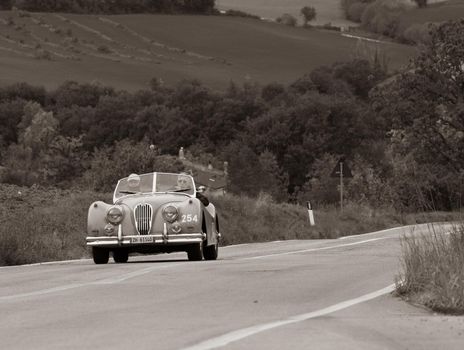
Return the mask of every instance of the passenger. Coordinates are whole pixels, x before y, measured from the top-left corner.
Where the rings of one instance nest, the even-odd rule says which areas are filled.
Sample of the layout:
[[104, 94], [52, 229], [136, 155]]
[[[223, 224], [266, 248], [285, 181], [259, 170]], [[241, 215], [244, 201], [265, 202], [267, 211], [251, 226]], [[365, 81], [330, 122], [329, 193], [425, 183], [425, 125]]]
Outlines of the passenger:
[[205, 187], [206, 186], [199, 186], [196, 193], [196, 198], [200, 200], [203, 204], [204, 206], [208, 206], [209, 204], [209, 199], [204, 195]]
[[191, 189], [191, 181], [189, 177], [181, 174], [182, 175], [178, 175], [177, 180], [177, 184], [170, 190], [173, 191], [178, 191], [187, 190]]

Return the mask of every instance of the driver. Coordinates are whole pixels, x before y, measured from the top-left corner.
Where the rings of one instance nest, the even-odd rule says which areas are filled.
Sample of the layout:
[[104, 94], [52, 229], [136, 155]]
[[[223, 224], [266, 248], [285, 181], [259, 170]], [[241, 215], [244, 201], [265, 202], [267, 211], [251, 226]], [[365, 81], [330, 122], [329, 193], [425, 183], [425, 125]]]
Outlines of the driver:
[[181, 174], [182, 175], [178, 175], [177, 179], [177, 183], [174, 187], [173, 190], [177, 191], [178, 190], [185, 190], [190, 189], [191, 185], [191, 181], [189, 177]]

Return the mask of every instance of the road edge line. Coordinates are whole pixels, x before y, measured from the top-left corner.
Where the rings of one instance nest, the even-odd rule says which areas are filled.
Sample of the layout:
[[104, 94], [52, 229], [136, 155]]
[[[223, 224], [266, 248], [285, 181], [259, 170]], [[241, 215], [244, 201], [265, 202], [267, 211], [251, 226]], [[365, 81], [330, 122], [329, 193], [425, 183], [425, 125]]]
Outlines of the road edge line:
[[395, 290], [395, 284], [390, 285], [381, 289], [356, 298], [347, 300], [322, 309], [290, 317], [284, 320], [260, 324], [253, 326], [240, 329], [218, 336], [188, 347], [181, 349], [184, 350], [209, 350], [219, 348], [240, 340], [268, 330], [296, 323], [323, 316], [373, 299], [392, 292]]

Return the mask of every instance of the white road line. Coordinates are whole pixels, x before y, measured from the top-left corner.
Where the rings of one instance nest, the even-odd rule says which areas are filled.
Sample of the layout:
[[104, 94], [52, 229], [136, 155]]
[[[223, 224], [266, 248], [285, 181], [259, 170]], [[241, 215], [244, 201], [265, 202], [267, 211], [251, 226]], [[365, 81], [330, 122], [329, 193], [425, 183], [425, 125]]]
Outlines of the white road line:
[[382, 230], [378, 231], [361, 234], [357, 234], [339, 237], [338, 239], [341, 240], [358, 237], [368, 236], [381, 234], [386, 233], [390, 231], [393, 231], [402, 229], [407, 230], [405, 229], [410, 229], [416, 226], [417, 225], [410, 225], [406, 226], [400, 226], [392, 228]]
[[187, 262], [183, 263], [180, 263], [165, 265], [150, 267], [125, 274], [126, 275], [121, 275], [94, 282], [91, 284], [113, 284], [122, 282], [135, 277], [141, 276], [145, 274], [147, 274], [155, 270], [159, 270], [160, 269], [180, 266], [188, 264]]
[[[23, 293], [0, 297], [0, 301], [14, 300], [34, 296], [39, 296], [53, 293], [92, 285], [116, 284], [132, 278], [144, 275], [156, 270], [186, 265], [192, 263], [187, 262], [182, 263], [158, 265], [116, 276], [97, 281], [65, 285], [52, 288], [34, 291], [33, 292]], [[333, 249], [337, 248], [357, 245], [382, 240], [394, 238], [395, 237], [381, 237], [360, 241], [332, 246], [315, 248], [279, 253], [236, 259], [237, 261], [246, 260], [256, 260], [271, 257], [288, 255], [309, 252]]]
[[28, 264], [15, 265], [5, 266], [0, 266], [0, 269], [9, 269], [23, 267], [50, 265], [69, 264], [87, 261], [92, 261], [92, 259], [85, 258], [87, 259], [73, 259], [71, 260], [53, 261], [36, 263]]
[[[444, 226], [451, 225], [455, 225], [451, 222], [438, 222], [436, 223], [426, 223], [417, 225], [413, 225], [401, 226], [368, 233], [361, 234], [357, 234], [346, 236], [339, 237], [338, 240], [342, 240], [351, 238], [367, 236], [380, 234], [395, 230], [404, 229], [419, 228], [423, 226], [429, 226], [440, 225]], [[55, 261], [36, 263], [19, 265], [5, 266], [0, 266], [0, 269], [9, 269], [21, 267], [35, 266], [50, 265], [69, 264], [82, 262], [87, 261], [92, 261], [92, 259], [87, 258], [83, 259], [75, 259], [71, 260]], [[252, 245], [254, 243], [244, 243], [243, 244], [239, 244], [224, 246], [220, 248], [222, 249], [232, 248], [236, 247]], [[284, 241], [280, 241], [262, 242], [263, 243], [273, 243], [284, 242], [299, 241], [297, 240], [288, 240]]]
[[230, 332], [183, 349], [184, 350], [206, 350], [215, 349], [257, 334], [271, 329], [288, 325], [304, 321], [326, 315], [367, 301], [392, 292], [395, 288], [394, 283], [384, 288], [368, 294], [359, 297], [354, 299], [347, 300], [319, 310], [299, 315], [293, 316], [285, 320], [278, 321], [260, 324]]
[[[88, 286], [95, 285], [116, 284], [127, 280], [131, 278], [137, 277], [151, 272], [155, 270], [177, 266], [182, 264], [166, 264], [164, 265], [159, 265], [131, 272], [114, 277], [106, 278], [106, 279], [89, 282], [77, 283], [59, 286], [51, 288], [45, 289], [24, 293], [22, 293], [4, 296], [0, 296], [0, 302], [5, 301], [14, 300], [24, 298], [44, 295]], [[188, 263], [184, 263], [183, 265]]]
[[374, 238], [366, 240], [355, 242], [325, 247], [312, 248], [308, 249], [300, 250], [285, 252], [271, 254], [251, 257], [239, 259], [240, 260], [253, 260], [265, 258], [270, 257], [288, 255], [295, 254], [325, 250], [333, 249], [343, 247], [351, 246], [368, 243], [370, 242], [389, 239], [396, 238], [394, 237], [381, 237], [379, 238]]
[[73, 284], [65, 285], [47, 289], [41, 290], [25, 293], [3, 296], [0, 297], [0, 302], [3, 301], [13, 300], [32, 296], [39, 296], [52, 293], [73, 289], [81, 287], [92, 284], [90, 283], [81, 283], [79, 284]]

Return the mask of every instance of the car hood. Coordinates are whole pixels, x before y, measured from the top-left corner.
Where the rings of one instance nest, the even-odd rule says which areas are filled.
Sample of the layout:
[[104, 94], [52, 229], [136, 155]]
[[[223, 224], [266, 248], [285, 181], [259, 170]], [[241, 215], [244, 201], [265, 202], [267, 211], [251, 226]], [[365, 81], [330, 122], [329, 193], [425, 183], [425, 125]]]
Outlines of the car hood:
[[179, 193], [164, 193], [160, 194], [145, 194], [129, 195], [121, 198], [117, 200], [115, 204], [122, 205], [126, 205], [132, 209], [139, 204], [149, 204], [156, 208], [168, 203], [178, 202], [182, 202], [187, 200], [191, 198], [191, 196], [185, 194]]

